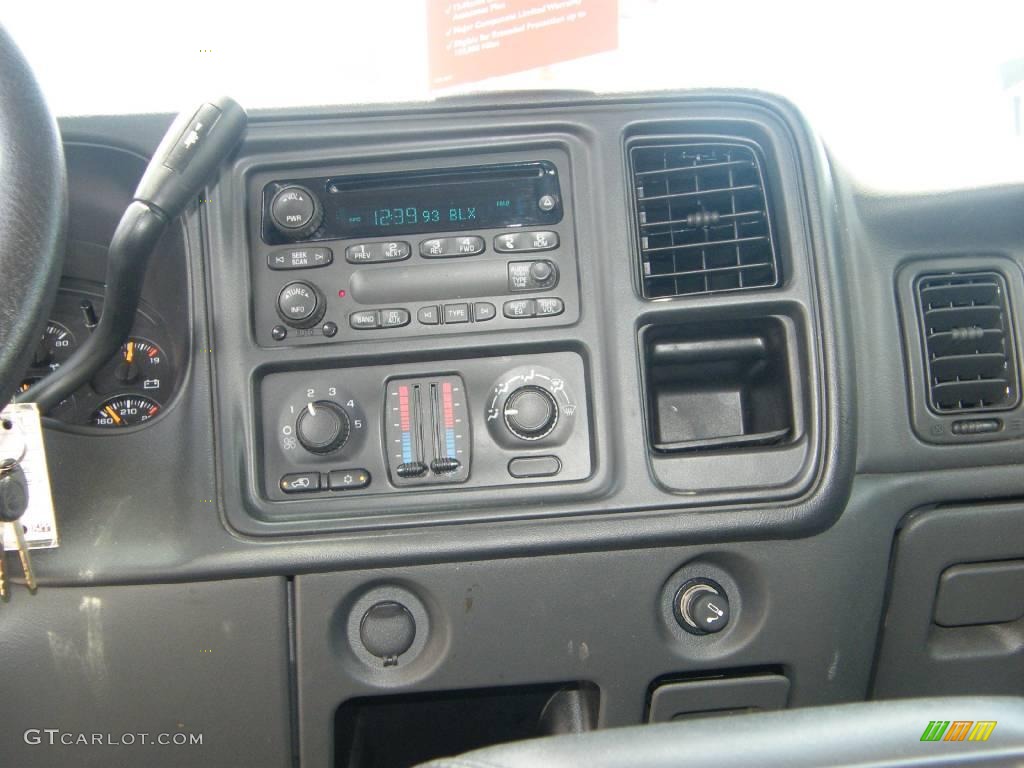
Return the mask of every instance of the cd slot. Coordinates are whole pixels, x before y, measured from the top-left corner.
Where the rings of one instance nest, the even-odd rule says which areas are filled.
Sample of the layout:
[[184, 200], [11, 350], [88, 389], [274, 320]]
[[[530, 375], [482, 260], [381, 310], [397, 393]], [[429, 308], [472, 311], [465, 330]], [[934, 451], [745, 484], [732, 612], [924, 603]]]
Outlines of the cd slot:
[[550, 166], [542, 163], [526, 163], [522, 164], [485, 166], [466, 168], [434, 169], [419, 171], [363, 175], [333, 178], [327, 181], [327, 191], [331, 194], [339, 194], [350, 191], [361, 191], [399, 189], [410, 187], [435, 186], [439, 184], [454, 185], [483, 182], [496, 182], [529, 179], [541, 179]]
[[[522, 291], [547, 291], [556, 287], [559, 279], [558, 267], [551, 261], [544, 258], [530, 261], [508, 262], [495, 260], [432, 265], [418, 264], [414, 266], [361, 269], [355, 272], [350, 279], [349, 294], [354, 301], [363, 305], [374, 305], [503, 296]], [[540, 281], [531, 278], [531, 269], [536, 263], [544, 267], [546, 278]], [[526, 276], [520, 281], [518, 277], [521, 271]]]

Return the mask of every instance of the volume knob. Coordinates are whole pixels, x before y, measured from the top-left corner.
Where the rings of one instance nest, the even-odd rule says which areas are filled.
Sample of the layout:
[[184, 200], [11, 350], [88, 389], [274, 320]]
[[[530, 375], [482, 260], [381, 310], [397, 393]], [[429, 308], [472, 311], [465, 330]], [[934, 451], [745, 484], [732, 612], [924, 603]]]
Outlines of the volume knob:
[[327, 454], [342, 448], [349, 438], [351, 426], [348, 414], [338, 403], [327, 400], [319, 400], [307, 404], [298, 417], [296, 423], [296, 435], [300, 444], [307, 450], [316, 454]]
[[533, 385], [517, 388], [510, 394], [505, 403], [503, 416], [506, 426], [511, 433], [522, 440], [538, 440], [549, 434], [557, 424], [559, 409], [553, 395], [545, 388]]
[[323, 220], [323, 209], [317, 197], [307, 188], [299, 185], [288, 185], [277, 191], [270, 202], [270, 218], [274, 226], [282, 235], [291, 240], [298, 240], [309, 236], [316, 232]]

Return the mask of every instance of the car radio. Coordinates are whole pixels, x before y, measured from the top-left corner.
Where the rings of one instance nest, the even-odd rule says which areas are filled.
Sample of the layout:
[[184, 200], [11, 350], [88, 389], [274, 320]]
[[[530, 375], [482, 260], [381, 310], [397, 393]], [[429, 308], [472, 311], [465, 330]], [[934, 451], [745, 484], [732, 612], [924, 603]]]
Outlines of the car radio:
[[479, 165], [444, 167], [423, 164], [394, 170], [319, 169], [285, 176], [268, 171], [253, 175], [249, 198], [258, 201], [259, 211], [250, 223], [255, 333], [262, 346], [275, 346], [571, 324], [579, 318], [578, 274], [573, 222], [567, 201], [566, 157], [547, 150], [524, 158]]

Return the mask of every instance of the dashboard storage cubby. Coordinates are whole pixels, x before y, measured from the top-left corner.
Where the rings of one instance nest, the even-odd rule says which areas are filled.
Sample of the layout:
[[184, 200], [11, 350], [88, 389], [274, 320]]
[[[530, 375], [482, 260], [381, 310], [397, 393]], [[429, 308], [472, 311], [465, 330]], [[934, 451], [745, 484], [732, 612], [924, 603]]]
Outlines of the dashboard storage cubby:
[[819, 437], [816, 420], [819, 385], [813, 373], [807, 319], [798, 305], [778, 304], [772, 309], [741, 314], [736, 308], [720, 310], [711, 318], [705, 312], [668, 315], [664, 321], [643, 326], [639, 333], [649, 468], [656, 482], [666, 490], [691, 496], [739, 491], [751, 498], [770, 499], [796, 493], [811, 481]]
[[655, 451], [666, 453], [780, 443], [794, 433], [792, 391], [787, 363], [785, 332], [776, 318], [711, 325], [678, 325], [649, 328], [644, 335], [649, 441]]
[[335, 711], [335, 768], [405, 768], [423, 762], [501, 743], [543, 736], [590, 731], [596, 726], [599, 695], [597, 687], [589, 683], [568, 683], [360, 698], [345, 702]]

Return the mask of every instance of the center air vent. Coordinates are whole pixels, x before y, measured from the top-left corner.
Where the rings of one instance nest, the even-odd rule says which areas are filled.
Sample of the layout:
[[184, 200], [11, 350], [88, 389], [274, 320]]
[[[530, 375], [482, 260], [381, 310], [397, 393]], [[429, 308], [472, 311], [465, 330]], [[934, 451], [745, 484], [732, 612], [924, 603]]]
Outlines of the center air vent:
[[918, 281], [916, 289], [925, 351], [930, 405], [939, 414], [1011, 409], [1019, 402], [1019, 389], [1006, 282], [1002, 275], [992, 272], [923, 275]]
[[779, 278], [760, 157], [751, 146], [724, 143], [635, 145], [630, 152], [636, 207], [643, 293], [646, 299], [778, 286]]

